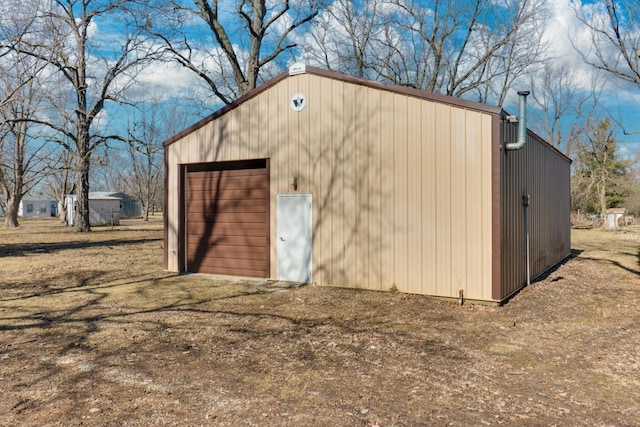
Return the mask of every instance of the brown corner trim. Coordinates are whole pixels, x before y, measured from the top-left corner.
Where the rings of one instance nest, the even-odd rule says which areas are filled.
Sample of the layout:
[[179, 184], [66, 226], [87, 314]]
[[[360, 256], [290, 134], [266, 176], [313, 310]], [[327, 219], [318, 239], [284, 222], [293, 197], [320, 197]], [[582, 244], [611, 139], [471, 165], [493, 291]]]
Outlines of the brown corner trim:
[[491, 233], [492, 249], [491, 274], [492, 280], [492, 299], [498, 301], [503, 301], [502, 288], [502, 227], [501, 214], [502, 210], [501, 201], [501, 192], [502, 188], [501, 181], [501, 164], [503, 136], [500, 116], [494, 116], [492, 120], [492, 177], [491, 175], [492, 187], [491, 203], [492, 207], [492, 229]]

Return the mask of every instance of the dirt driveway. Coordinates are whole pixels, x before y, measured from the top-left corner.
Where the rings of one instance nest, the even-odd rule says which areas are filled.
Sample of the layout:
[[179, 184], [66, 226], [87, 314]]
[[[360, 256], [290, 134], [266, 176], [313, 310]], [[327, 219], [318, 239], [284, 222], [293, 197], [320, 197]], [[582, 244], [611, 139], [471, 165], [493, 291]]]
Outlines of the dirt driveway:
[[86, 425], [271, 426], [608, 425], [640, 425], [640, 293], [639, 242], [629, 233], [614, 234], [581, 230], [572, 233], [576, 257], [518, 295], [504, 307], [464, 306], [427, 297], [311, 286], [289, 289], [258, 282], [225, 280], [200, 275], [178, 276], [162, 273], [162, 224], [157, 218], [149, 224], [125, 220], [121, 226], [79, 235], [51, 220], [24, 221], [18, 230], [0, 229], [0, 426]]

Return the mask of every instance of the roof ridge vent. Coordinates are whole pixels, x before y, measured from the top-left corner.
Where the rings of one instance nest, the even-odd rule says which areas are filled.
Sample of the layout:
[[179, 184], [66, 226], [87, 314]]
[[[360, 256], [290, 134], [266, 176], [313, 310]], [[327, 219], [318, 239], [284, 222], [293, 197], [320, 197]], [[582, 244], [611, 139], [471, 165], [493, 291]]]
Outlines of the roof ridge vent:
[[306, 73], [306, 64], [298, 62], [296, 63], [295, 63], [289, 67], [289, 74], [290, 76], [302, 74]]

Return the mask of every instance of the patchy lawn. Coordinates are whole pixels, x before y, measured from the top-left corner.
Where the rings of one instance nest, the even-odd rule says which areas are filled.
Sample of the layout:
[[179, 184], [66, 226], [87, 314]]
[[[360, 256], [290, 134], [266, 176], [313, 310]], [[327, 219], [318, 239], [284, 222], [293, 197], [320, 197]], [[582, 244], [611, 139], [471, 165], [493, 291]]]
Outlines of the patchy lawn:
[[492, 425], [635, 425], [640, 411], [640, 292], [639, 243], [632, 232], [616, 234], [577, 229], [572, 236], [575, 256], [544, 279], [529, 286], [504, 307], [468, 306], [421, 296], [309, 286], [290, 289], [258, 281], [242, 281], [199, 275], [178, 276], [162, 272], [162, 221], [156, 217], [148, 224], [135, 220], [123, 220], [121, 226], [77, 234], [53, 220], [23, 220], [18, 230], [0, 228], [0, 424], [9, 426], [80, 425], [353, 426]]

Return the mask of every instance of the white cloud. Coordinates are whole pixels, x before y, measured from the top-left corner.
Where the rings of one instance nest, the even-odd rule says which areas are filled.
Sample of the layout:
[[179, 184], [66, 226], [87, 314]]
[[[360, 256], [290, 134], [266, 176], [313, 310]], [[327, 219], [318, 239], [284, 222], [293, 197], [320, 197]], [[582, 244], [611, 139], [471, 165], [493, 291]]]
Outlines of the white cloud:
[[[606, 9], [602, 0], [591, 2], [586, 2], [579, 0], [547, 0], [547, 6], [549, 10], [550, 18], [547, 23], [542, 40], [550, 44], [549, 57], [564, 67], [568, 67], [576, 71], [576, 82], [586, 90], [590, 89], [591, 83], [598, 74], [597, 68], [585, 62], [599, 63], [596, 55], [591, 31], [587, 25], [579, 19], [579, 15], [594, 22], [601, 22], [605, 26], [608, 19]], [[600, 42], [597, 47], [605, 58], [611, 58], [612, 63], [620, 52], [616, 47]], [[615, 90], [620, 87], [621, 82], [626, 86], [620, 79], [611, 75], [603, 74], [600, 76], [606, 80], [608, 90]]]
[[[159, 63], [150, 64], [136, 76], [136, 84], [129, 90], [129, 96], [136, 100], [165, 99], [178, 98], [198, 91], [201, 87], [200, 78], [195, 73], [176, 63]], [[204, 92], [203, 88], [200, 92]]]
[[548, 57], [553, 61], [570, 70], [574, 76], [574, 83], [586, 90], [591, 90], [591, 85], [597, 74], [595, 68], [584, 62], [583, 55], [589, 56], [591, 51], [591, 35], [587, 28], [578, 18], [577, 13], [591, 13], [592, 5], [583, 6], [580, 1], [562, 0], [548, 0], [547, 5], [549, 9], [549, 18], [541, 40], [549, 46]]

